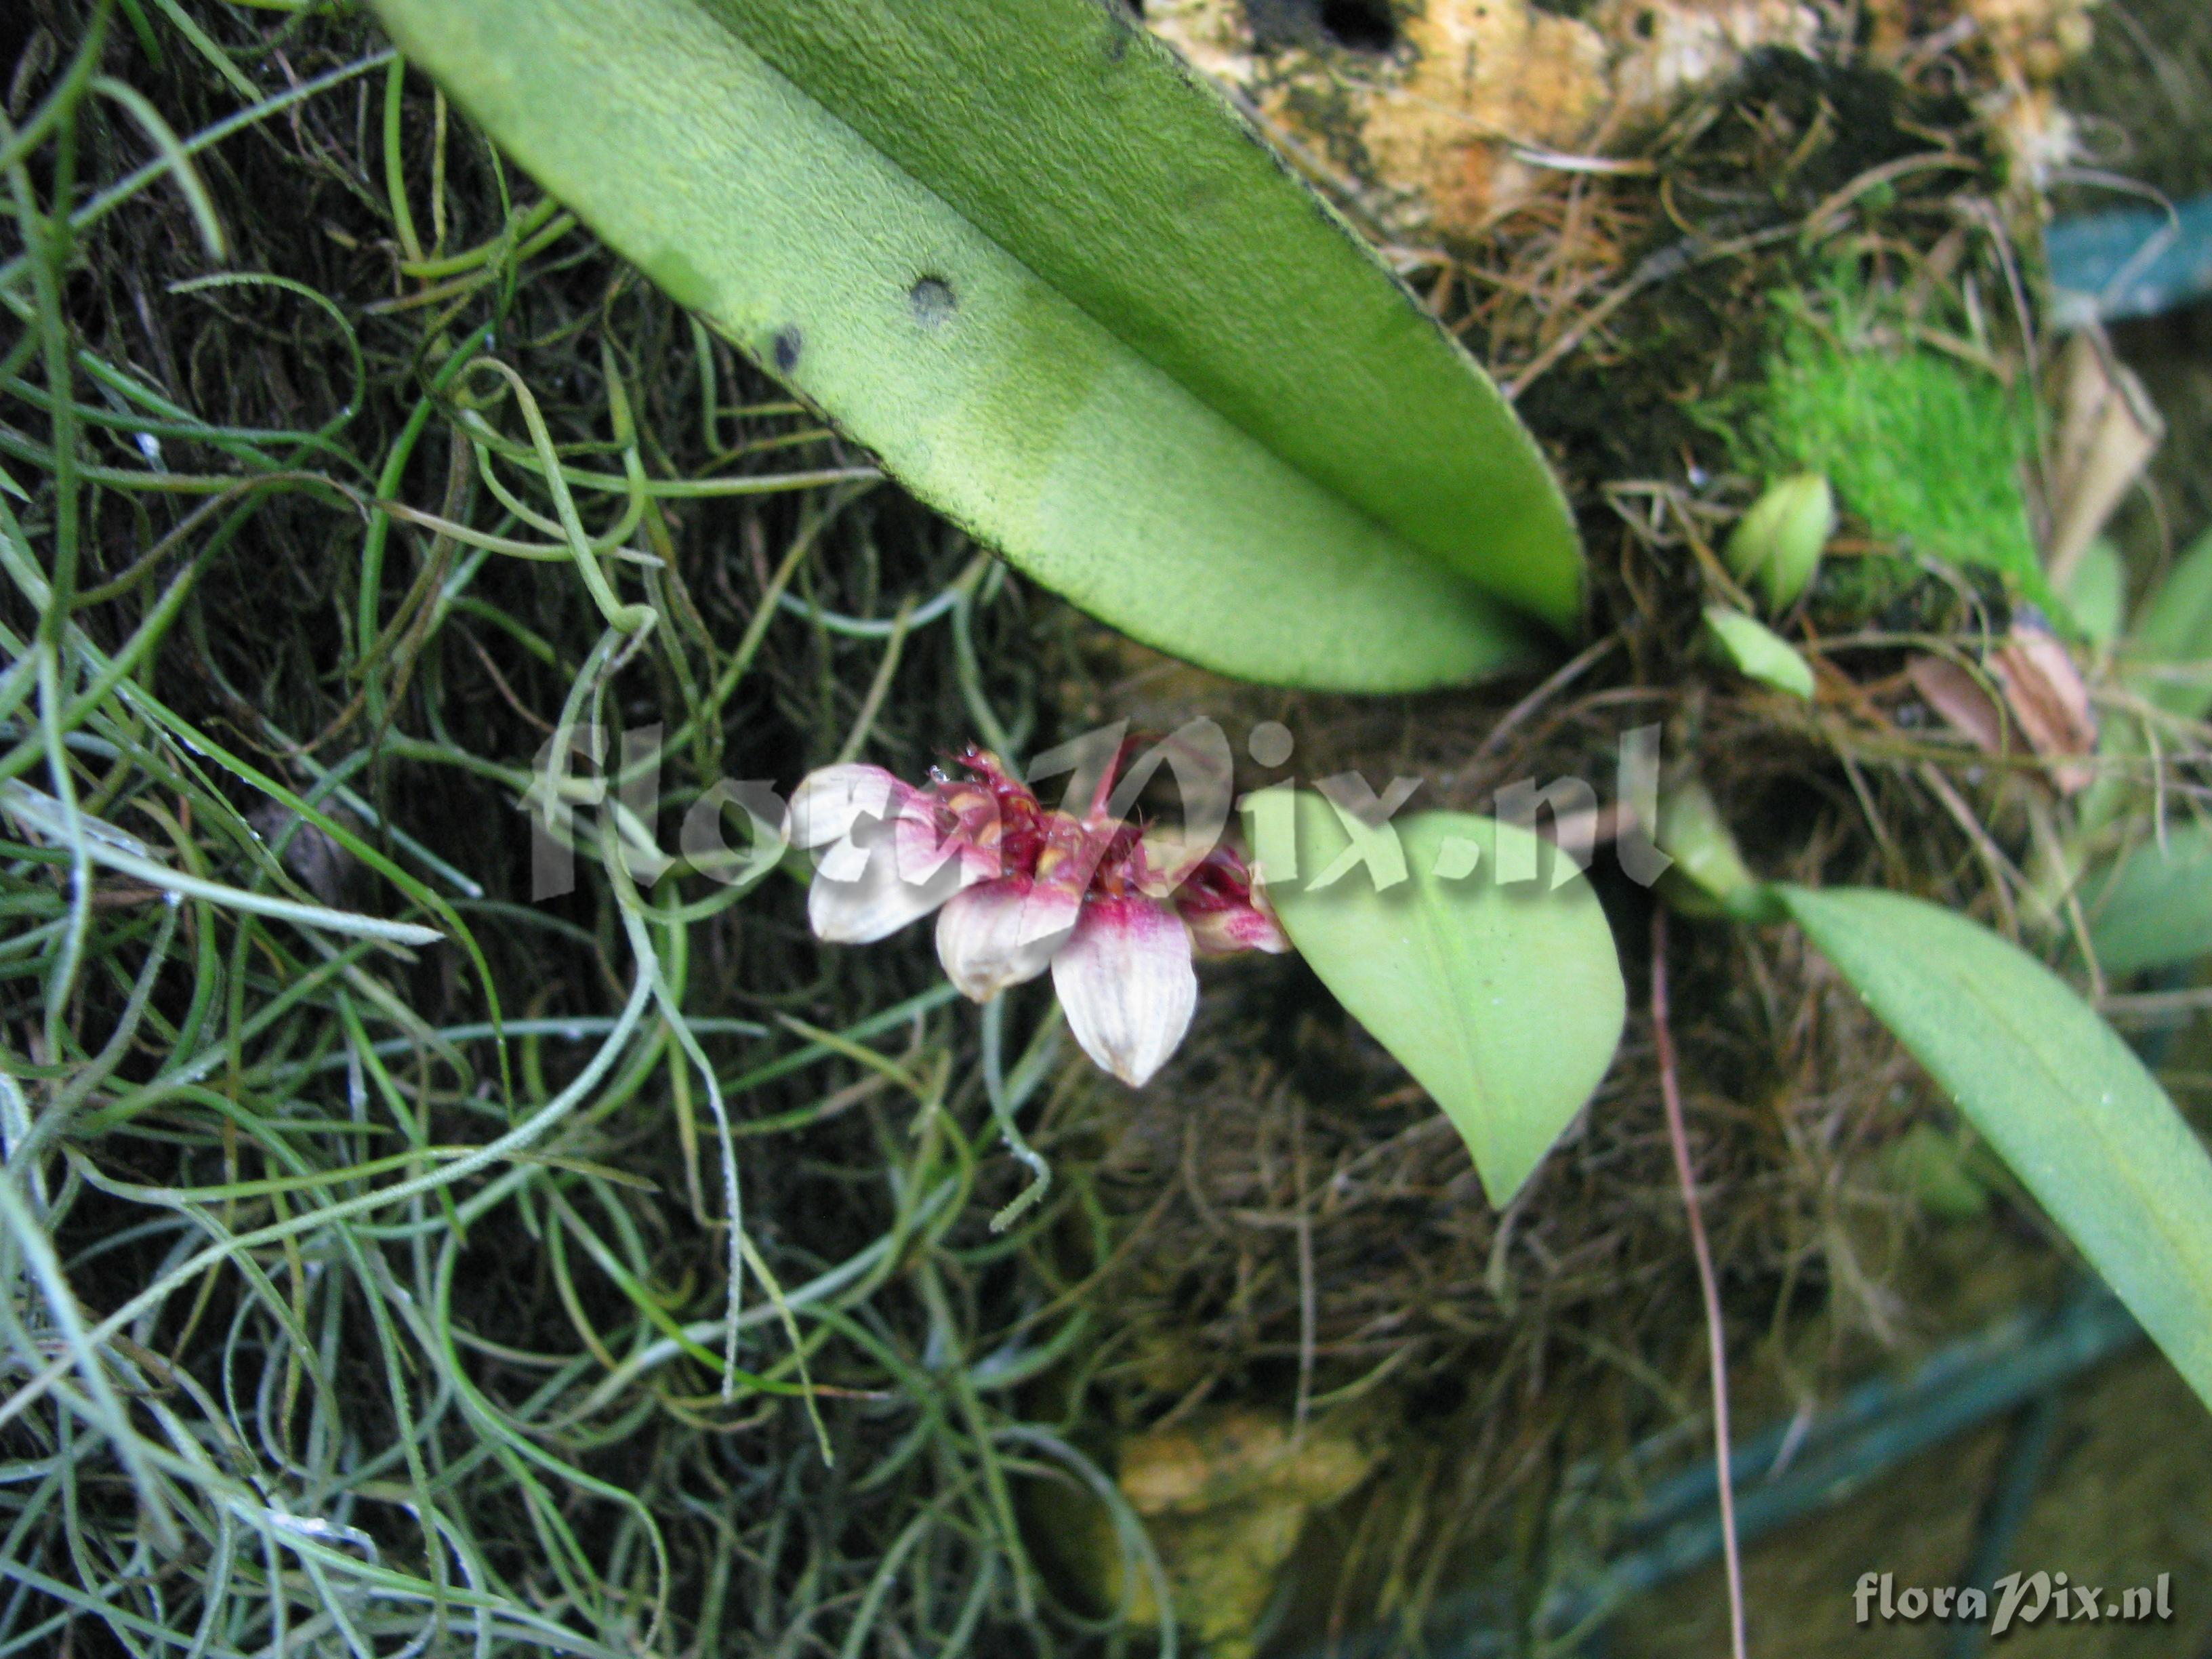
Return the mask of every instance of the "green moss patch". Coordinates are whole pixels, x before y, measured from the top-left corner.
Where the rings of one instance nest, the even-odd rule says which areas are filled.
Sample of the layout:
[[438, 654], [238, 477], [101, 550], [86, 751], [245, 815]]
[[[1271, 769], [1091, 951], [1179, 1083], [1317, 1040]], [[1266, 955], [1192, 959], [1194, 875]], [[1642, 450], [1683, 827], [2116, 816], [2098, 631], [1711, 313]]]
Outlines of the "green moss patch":
[[2055, 615], [2064, 610], [2045, 580], [2019, 479], [2034, 444], [2030, 400], [1992, 374], [1923, 342], [1890, 297], [1846, 277], [1819, 289], [1817, 304], [1790, 292], [1775, 296], [1778, 323], [1761, 384], [1707, 417], [1728, 437], [1735, 465], [1763, 478], [1814, 471], [1829, 477], [1844, 506], [1902, 556], [1996, 571], [2023, 595]]

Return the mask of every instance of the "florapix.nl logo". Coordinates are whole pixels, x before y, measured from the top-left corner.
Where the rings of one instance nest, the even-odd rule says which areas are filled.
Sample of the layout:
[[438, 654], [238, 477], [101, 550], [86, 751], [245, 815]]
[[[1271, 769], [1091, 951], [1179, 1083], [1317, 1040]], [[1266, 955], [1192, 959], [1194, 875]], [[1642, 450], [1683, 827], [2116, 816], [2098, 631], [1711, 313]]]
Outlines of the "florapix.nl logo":
[[[1384, 892], [1419, 874], [1444, 884], [1481, 879], [1500, 887], [1564, 884], [1608, 846], [1626, 878], [1649, 887], [1674, 861], [1656, 846], [1661, 727], [1647, 724], [1620, 734], [1607, 797], [1583, 775], [1517, 779], [1498, 787], [1486, 804], [1497, 823], [1524, 833], [1500, 839], [1487, 866], [1477, 844], [1445, 842], [1428, 870], [1411, 868], [1392, 820], [1422, 800], [1428, 781], [1401, 774], [1378, 787], [1357, 769], [1303, 781], [1288, 771], [1296, 743], [1281, 722], [1259, 721], [1244, 734], [1245, 752], [1263, 770], [1285, 774], [1238, 794], [1231, 740], [1219, 722], [1200, 716], [1155, 739], [1132, 738], [1127, 720], [1101, 726], [1034, 756], [1021, 775], [1032, 787], [1065, 779], [1057, 793], [1069, 814], [1100, 810], [1113, 819], [1166, 816], [1186, 860], [1202, 858], [1240, 817], [1246, 846], [1269, 880], [1317, 892], [1358, 876]], [[747, 888], [779, 866], [792, 849], [788, 799], [780, 780], [722, 778], [702, 788], [664, 793], [665, 727], [651, 723], [614, 732], [585, 722], [553, 734], [533, 757], [524, 800], [532, 827], [532, 899], [541, 902], [574, 890], [580, 851], [647, 887], [672, 872]], [[1310, 869], [1302, 856], [1295, 801], [1302, 790], [1325, 799], [1341, 830], [1343, 846]], [[908, 878], [926, 882], [941, 867], [941, 853], [917, 846]], [[665, 842], [663, 818], [679, 807], [672, 849]], [[1111, 776], [1113, 788], [1097, 801], [1099, 780]], [[1157, 800], [1157, 782], [1167, 784], [1168, 802]]]
[[1991, 1639], [2039, 1623], [2067, 1624], [2171, 1622], [2171, 1573], [2160, 1573], [2151, 1581], [2116, 1589], [2080, 1582], [2066, 1571], [2038, 1571], [2031, 1573], [2011, 1572], [1986, 1587], [1897, 1585], [1892, 1573], [1862, 1573], [1852, 1593], [1856, 1624], [1937, 1622], [1964, 1626], [1986, 1625]]

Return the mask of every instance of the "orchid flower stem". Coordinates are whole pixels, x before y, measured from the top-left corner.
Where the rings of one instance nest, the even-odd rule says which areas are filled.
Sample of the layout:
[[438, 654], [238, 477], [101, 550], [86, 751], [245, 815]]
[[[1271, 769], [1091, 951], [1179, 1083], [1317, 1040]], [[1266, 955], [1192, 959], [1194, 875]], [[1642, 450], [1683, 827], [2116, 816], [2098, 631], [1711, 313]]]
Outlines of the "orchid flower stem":
[[1050, 1184], [1050, 1169], [1045, 1159], [1027, 1144], [1013, 1120], [1014, 1105], [1006, 1090], [1003, 1057], [1005, 996], [1000, 994], [981, 1005], [982, 1065], [986, 1092], [1008, 1152], [1032, 1171], [1036, 1179], [991, 1218], [992, 1232], [1001, 1232], [1042, 1199]]
[[1747, 1649], [1741, 1553], [1735, 1516], [1724, 1326], [1713, 1261], [1701, 1215], [1680, 1095], [1678, 1065], [1669, 1022], [1667, 909], [1661, 905], [1653, 911], [1650, 1011], [1666, 1119], [1705, 1307], [1708, 1330], [1718, 1509], [1728, 1592], [1732, 1659], [1747, 1659]]
[[991, 706], [983, 687], [974, 643], [972, 624], [973, 598], [968, 591], [962, 591], [952, 613], [956, 672], [963, 699], [977, 732], [988, 747], [1017, 767], [1020, 763], [1020, 743], [1017, 735], [1008, 732]]

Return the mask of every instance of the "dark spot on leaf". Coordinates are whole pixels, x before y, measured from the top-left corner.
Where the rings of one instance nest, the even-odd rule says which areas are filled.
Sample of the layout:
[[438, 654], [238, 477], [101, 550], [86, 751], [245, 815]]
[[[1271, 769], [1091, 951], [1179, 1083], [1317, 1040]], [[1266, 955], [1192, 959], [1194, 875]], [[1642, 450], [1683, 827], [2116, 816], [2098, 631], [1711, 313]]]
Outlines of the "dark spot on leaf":
[[779, 373], [787, 374], [795, 368], [800, 358], [803, 347], [803, 336], [797, 325], [789, 325], [776, 331], [772, 340], [772, 352], [775, 367]]
[[935, 328], [948, 320], [957, 308], [957, 298], [950, 283], [939, 276], [926, 276], [916, 282], [909, 291], [909, 306], [915, 320], [926, 327]]

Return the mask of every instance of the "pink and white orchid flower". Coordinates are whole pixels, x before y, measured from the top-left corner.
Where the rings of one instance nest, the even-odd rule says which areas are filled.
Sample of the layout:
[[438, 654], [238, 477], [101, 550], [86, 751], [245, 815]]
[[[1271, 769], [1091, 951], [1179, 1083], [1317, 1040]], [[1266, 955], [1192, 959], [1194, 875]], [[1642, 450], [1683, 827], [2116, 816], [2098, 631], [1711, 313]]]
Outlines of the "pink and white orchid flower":
[[1152, 841], [1105, 811], [1111, 768], [1084, 817], [1047, 808], [993, 753], [971, 747], [959, 760], [963, 779], [934, 769], [927, 785], [911, 787], [878, 766], [841, 763], [810, 773], [793, 797], [787, 823], [793, 845], [824, 848], [809, 895], [809, 919], [816, 936], [832, 942], [872, 943], [934, 911], [938, 952], [946, 974], [963, 994], [979, 1003], [1049, 969], [1072, 1032], [1085, 1054], [1132, 1087], [1146, 1083], [1182, 1041], [1196, 1005], [1194, 954], [1288, 951], [1290, 945], [1243, 860], [1225, 845], [1187, 860], [1166, 837]]

